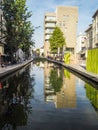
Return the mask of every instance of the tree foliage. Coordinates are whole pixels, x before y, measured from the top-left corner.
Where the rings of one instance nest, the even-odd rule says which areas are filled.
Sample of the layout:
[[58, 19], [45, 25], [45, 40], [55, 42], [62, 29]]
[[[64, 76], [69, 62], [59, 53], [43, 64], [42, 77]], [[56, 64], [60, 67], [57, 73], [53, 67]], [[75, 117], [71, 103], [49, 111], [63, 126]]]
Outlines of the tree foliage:
[[7, 45], [5, 49], [6, 49], [5, 51], [11, 55], [15, 52], [16, 52], [18, 48], [20, 48], [27, 54], [29, 54], [29, 49], [31, 44], [32, 45], [35, 43], [32, 40], [32, 35], [34, 31], [30, 21], [27, 19], [31, 17], [31, 12], [28, 12], [28, 8], [26, 6], [26, 0], [3, 0], [2, 6], [3, 14], [4, 12], [5, 25], [6, 31], [4, 31], [6, 37], [5, 42], [6, 40]]
[[49, 40], [50, 42], [50, 48], [52, 52], [57, 52], [58, 47], [59, 48], [62, 49], [63, 47], [64, 44], [65, 46], [65, 39], [63, 35], [63, 33], [60, 29], [59, 27], [55, 27], [55, 28], [52, 35], [51, 36]]

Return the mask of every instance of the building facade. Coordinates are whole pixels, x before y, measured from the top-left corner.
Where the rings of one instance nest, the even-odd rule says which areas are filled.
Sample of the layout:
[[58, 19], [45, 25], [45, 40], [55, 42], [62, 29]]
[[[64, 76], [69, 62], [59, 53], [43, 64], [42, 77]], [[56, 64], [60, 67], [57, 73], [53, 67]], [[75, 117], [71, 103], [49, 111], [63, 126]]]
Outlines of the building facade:
[[87, 38], [87, 43], [88, 47], [87, 45], [88, 49], [90, 49], [98, 47], [98, 8], [97, 10], [92, 17], [93, 18], [92, 23], [93, 24], [90, 24], [88, 28], [87, 28], [85, 32], [86, 32]]
[[93, 43], [93, 37], [92, 39], [93, 35], [92, 30], [92, 25], [91, 23], [86, 31], [85, 31], [87, 39], [87, 48], [90, 49], [93, 47], [92, 41]]
[[44, 56], [48, 56], [50, 52], [50, 46], [49, 39], [53, 31], [56, 26], [56, 13], [47, 13], [45, 14], [44, 23]]
[[73, 52], [75, 48], [76, 44], [76, 38], [77, 30], [78, 14], [78, 8], [76, 7], [59, 6], [58, 6], [56, 9], [57, 10], [53, 13], [47, 13], [45, 14], [44, 23], [44, 52], [45, 56], [49, 55], [47, 54], [50, 53], [50, 46], [49, 39], [53, 31], [56, 26], [60, 27], [61, 31], [62, 31], [66, 41], [66, 45], [65, 46], [67, 50], [69, 50]]
[[[61, 108], [72, 108], [70, 109], [76, 108], [76, 95], [75, 80], [76, 77], [75, 76], [70, 74], [71, 73], [66, 70], [67, 69], [61, 70], [58, 68], [55, 69], [56, 65], [55, 68], [53, 63], [51, 63], [45, 62], [44, 65], [44, 95], [45, 95], [44, 97], [46, 102], [54, 102], [56, 108], [60, 109]], [[55, 72], [59, 81], [60, 78], [61, 76], [62, 82], [61, 86], [59, 86], [60, 88], [59, 92], [58, 89], [56, 92], [55, 85], [54, 87], [52, 83], [51, 85], [51, 81], [50, 81], [52, 77], [51, 72], [55, 75]]]
[[43, 45], [40, 49], [40, 56], [44, 56], [44, 47]]
[[93, 47], [98, 47], [98, 8], [97, 10], [92, 17], [93, 19], [92, 25], [93, 33]]
[[84, 34], [80, 33], [77, 37], [77, 41], [75, 51], [77, 59], [83, 59], [84, 58], [86, 54], [87, 42], [86, 34]]

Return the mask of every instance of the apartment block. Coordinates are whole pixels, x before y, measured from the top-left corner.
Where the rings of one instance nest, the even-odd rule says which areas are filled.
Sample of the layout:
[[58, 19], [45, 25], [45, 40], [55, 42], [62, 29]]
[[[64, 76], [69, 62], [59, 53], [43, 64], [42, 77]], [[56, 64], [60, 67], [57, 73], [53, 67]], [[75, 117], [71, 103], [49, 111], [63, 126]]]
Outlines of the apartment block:
[[65, 49], [72, 51], [73, 53], [76, 45], [76, 38], [77, 30], [78, 14], [78, 9], [77, 7], [73, 7], [69, 6], [71, 7], [65, 6], [58, 6], [56, 9], [56, 11], [52, 13], [47, 13], [45, 14], [44, 23], [44, 53], [46, 57], [50, 52], [50, 46], [49, 39], [51, 35], [52, 34], [54, 29], [56, 26], [60, 27], [61, 31], [62, 31], [66, 41], [65, 47], [67, 48]]
[[93, 43], [93, 37], [92, 39], [93, 35], [92, 28], [92, 24], [90, 24], [88, 28], [87, 28], [85, 32], [86, 33], [87, 41], [86, 39], [87, 48], [90, 49], [93, 47], [92, 41]]
[[92, 25], [93, 33], [93, 47], [98, 47], [98, 10], [97, 10], [92, 17], [93, 19]]
[[50, 46], [49, 39], [53, 31], [56, 26], [56, 13], [47, 13], [45, 14], [44, 25], [44, 55], [47, 56], [48, 54], [49, 52], [50, 54]]
[[86, 31], [87, 39], [87, 43], [88, 47], [87, 45], [88, 49], [89, 49], [98, 47], [98, 8], [97, 10], [92, 17], [93, 18], [92, 22], [86, 30], [85, 33]]

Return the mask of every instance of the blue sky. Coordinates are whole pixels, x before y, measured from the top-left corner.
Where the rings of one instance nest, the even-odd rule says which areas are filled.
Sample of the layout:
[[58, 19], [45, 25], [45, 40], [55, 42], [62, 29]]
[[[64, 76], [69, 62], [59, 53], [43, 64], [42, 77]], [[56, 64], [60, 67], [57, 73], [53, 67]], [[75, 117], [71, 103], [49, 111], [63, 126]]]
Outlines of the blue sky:
[[30, 22], [31, 20], [33, 26], [36, 27], [40, 26], [40, 28], [36, 29], [35, 32], [33, 39], [34, 39], [36, 44], [35, 45], [36, 48], [42, 47], [43, 46], [44, 28], [43, 29], [44, 21], [44, 14], [47, 12], [55, 12], [57, 6], [77, 6], [78, 8], [78, 16], [79, 14], [78, 23], [77, 33], [78, 35], [81, 31], [82, 33], [86, 30], [90, 23], [92, 23], [92, 16], [98, 8], [98, 0], [27, 0], [27, 6], [29, 11], [32, 11], [33, 15], [32, 16], [30, 19]]

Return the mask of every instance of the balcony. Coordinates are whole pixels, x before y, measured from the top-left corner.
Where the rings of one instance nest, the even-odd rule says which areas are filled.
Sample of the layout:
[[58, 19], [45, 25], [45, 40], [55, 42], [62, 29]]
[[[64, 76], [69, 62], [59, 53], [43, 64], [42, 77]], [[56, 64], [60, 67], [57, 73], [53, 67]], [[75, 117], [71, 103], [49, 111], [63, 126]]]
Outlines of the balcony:
[[45, 40], [49, 40], [49, 39], [51, 35], [46, 35], [45, 38]]
[[86, 46], [84, 42], [82, 42], [81, 47], [85, 47]]
[[56, 22], [56, 18], [54, 17], [50, 18], [45, 18], [45, 22]]
[[45, 24], [45, 27], [48, 28], [55, 28], [56, 24]]
[[45, 34], [52, 34], [53, 33], [53, 29], [52, 31], [47, 30], [46, 29]]

